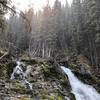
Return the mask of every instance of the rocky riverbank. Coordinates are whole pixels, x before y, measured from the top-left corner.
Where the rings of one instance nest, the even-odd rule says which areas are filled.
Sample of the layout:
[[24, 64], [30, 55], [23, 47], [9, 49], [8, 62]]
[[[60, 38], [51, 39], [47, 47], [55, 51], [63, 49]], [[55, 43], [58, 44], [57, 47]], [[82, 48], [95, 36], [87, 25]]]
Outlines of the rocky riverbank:
[[[31, 69], [29, 74], [28, 77], [29, 82], [31, 83], [33, 87], [33, 92], [32, 90], [33, 96], [31, 97], [35, 99], [32, 100], [68, 100], [69, 97], [70, 99], [71, 100], [75, 100], [75, 98], [73, 94], [71, 93], [71, 89], [67, 76], [63, 73], [59, 67], [59, 65], [60, 64], [62, 65], [64, 64], [69, 65], [66, 67], [69, 67], [75, 74], [80, 79], [85, 83], [92, 85], [100, 92], [99, 88], [100, 84], [99, 75], [95, 74], [93, 74], [93, 68], [89, 65], [88, 60], [85, 60], [85, 62], [81, 62], [84, 60], [80, 60], [80, 58], [74, 56], [68, 60], [60, 61], [61, 62], [58, 65], [58, 63], [51, 59], [46, 59], [36, 58], [32, 59], [28, 58], [21, 58], [21, 60], [24, 64], [25, 69]], [[10, 56], [6, 56], [8, 57], [4, 57], [0, 62], [0, 70], [1, 74], [0, 79], [0, 100], [31, 100], [30, 95], [28, 92], [29, 91], [25, 89], [19, 80], [10, 80], [10, 77], [14, 67], [16, 66], [16, 61]]]
[[100, 94], [100, 68], [96, 68], [95, 66], [91, 66], [91, 65], [89, 61], [86, 57], [82, 55], [78, 55], [78, 56], [75, 55], [70, 58], [68, 64], [69, 62], [69, 67], [80, 80], [87, 84], [92, 85]]
[[[58, 73], [55, 66], [50, 62], [42, 59], [23, 59], [22, 61], [25, 65], [26, 69], [31, 68], [31, 71], [29, 75], [28, 74], [28, 79], [32, 85], [33, 87], [33, 97], [31, 97], [36, 99], [37, 100], [63, 100], [68, 97], [71, 97], [69, 96], [70, 90], [70, 86], [68, 82], [68, 80], [65, 76], [65, 75]], [[10, 57], [6, 57], [4, 58], [3, 58], [0, 64], [1, 69], [2, 67], [1, 73], [2, 71], [2, 76], [0, 77], [1, 79], [0, 83], [1, 83], [0, 87], [1, 89], [0, 93], [2, 98], [0, 99], [3, 100], [26, 100], [31, 99], [27, 96], [31, 95], [28, 93], [28, 89], [27, 91], [20, 82], [19, 80], [10, 80], [10, 77], [14, 67], [16, 66], [16, 62]], [[3, 88], [2, 86], [3, 84]], [[14, 98], [16, 99], [13, 99]]]

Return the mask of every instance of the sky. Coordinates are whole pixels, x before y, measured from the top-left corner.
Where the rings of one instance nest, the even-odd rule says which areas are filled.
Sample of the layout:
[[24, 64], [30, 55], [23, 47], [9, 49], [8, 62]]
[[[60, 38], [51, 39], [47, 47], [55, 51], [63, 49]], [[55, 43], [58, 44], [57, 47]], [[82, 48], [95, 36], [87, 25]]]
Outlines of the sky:
[[[47, 1], [48, 0], [11, 0], [13, 5], [20, 10], [24, 11], [25, 10], [29, 7], [29, 5], [33, 7], [34, 7], [35, 12], [39, 10], [40, 8], [40, 11], [43, 7], [44, 6], [46, 5]], [[49, 0], [49, 4], [52, 6], [53, 5], [55, 0]], [[61, 1], [62, 4], [65, 4], [66, 0], [58, 0]], [[68, 0], [68, 3], [71, 4], [72, 0]]]
[[[15, 10], [18, 10], [16, 11], [20, 13], [20, 11], [24, 11], [28, 9], [28, 7], [33, 6], [32, 7], [34, 8], [34, 12], [37, 12], [38, 10], [42, 10], [45, 5], [46, 5], [47, 1], [48, 0], [11, 0], [12, 2], [12, 6], [13, 4], [15, 8], [18, 8]], [[49, 1], [50, 6], [54, 6], [53, 5], [55, 1], [56, 0], [49, 0]], [[10, 13], [9, 11], [5, 16], [5, 18], [9, 19]], [[61, 1], [62, 4], [65, 4], [66, 2], [66, 0], [58, 0]], [[67, 0], [69, 4], [70, 6], [73, 0]], [[30, 5], [31, 6], [29, 6], [29, 5]]]

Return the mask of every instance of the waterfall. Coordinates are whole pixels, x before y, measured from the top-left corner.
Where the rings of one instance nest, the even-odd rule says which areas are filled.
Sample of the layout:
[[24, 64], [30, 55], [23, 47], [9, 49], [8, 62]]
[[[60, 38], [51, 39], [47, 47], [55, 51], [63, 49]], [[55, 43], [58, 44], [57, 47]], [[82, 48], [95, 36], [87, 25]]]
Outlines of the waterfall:
[[21, 83], [25, 86], [26, 89], [32, 90], [32, 86], [30, 82], [28, 81], [27, 77], [27, 73], [29, 73], [29, 69], [28, 69], [24, 72], [21, 66], [21, 62], [17, 61], [17, 65], [14, 69], [12, 74], [11, 75], [11, 79], [10, 77], [11, 80], [16, 79], [16, 74], [20, 79]]
[[77, 100], [100, 100], [100, 94], [98, 93], [97, 92], [92, 86], [88, 85], [87, 85], [83, 83], [72, 73], [70, 69], [66, 68], [63, 66], [61, 66], [61, 68], [65, 73], [66, 74], [68, 75], [69, 81], [72, 89], [72, 93], [75, 95], [76, 99]]

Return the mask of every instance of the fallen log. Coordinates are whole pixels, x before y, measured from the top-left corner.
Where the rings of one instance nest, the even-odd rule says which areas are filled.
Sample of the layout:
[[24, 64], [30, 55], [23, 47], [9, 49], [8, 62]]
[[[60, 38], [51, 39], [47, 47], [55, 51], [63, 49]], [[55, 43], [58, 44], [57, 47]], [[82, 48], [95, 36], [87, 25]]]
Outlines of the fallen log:
[[0, 60], [7, 56], [8, 56], [9, 53], [7, 51], [5, 54], [0, 57]]

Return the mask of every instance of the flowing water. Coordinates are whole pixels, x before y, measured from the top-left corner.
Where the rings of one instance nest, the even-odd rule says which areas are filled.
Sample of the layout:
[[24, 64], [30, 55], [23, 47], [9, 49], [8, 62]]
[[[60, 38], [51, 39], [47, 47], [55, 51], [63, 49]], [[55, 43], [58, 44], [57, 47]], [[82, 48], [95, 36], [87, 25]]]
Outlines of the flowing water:
[[17, 61], [17, 65], [14, 69], [12, 74], [11, 75], [11, 79], [10, 77], [11, 80], [16, 79], [16, 74], [20, 79], [21, 83], [25, 86], [26, 89], [32, 90], [32, 86], [30, 82], [29, 82], [27, 78], [27, 74], [28, 70], [27, 70], [24, 72], [21, 66], [21, 62]]
[[87, 85], [83, 83], [72, 73], [70, 69], [66, 68], [63, 66], [61, 66], [61, 68], [65, 73], [66, 74], [68, 75], [69, 81], [72, 89], [72, 93], [75, 95], [76, 99], [77, 100], [100, 100], [100, 94], [98, 93], [97, 92], [92, 86], [88, 85]]

